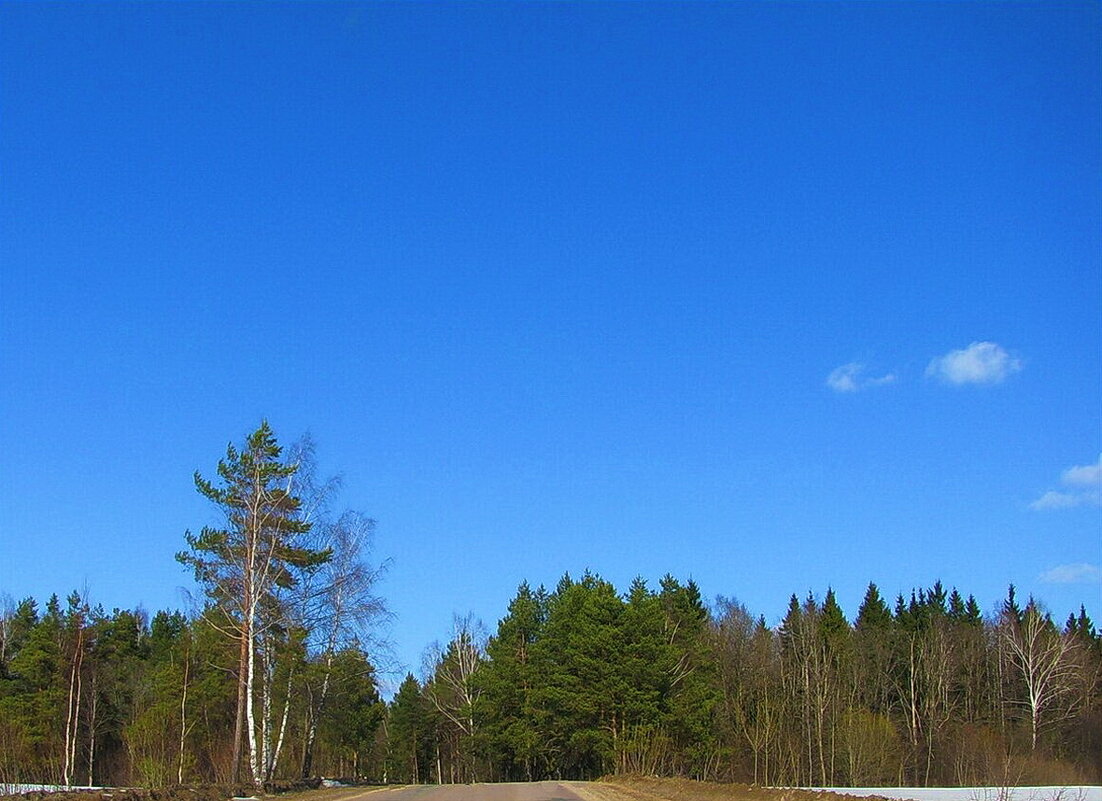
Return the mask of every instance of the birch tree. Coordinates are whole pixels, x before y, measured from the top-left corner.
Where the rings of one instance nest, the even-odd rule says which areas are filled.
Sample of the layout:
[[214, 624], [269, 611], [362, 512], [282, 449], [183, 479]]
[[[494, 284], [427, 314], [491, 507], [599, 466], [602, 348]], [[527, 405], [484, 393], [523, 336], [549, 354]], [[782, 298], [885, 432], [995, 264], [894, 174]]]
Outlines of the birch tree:
[[83, 666], [87, 648], [86, 639], [86, 628], [89, 611], [88, 604], [75, 592], [68, 597], [68, 608], [66, 616], [66, 627], [68, 631], [67, 695], [66, 714], [64, 732], [63, 777], [65, 786], [71, 786], [75, 775], [78, 750], [78, 740], [83, 682]]
[[319, 723], [329, 705], [335, 660], [340, 652], [352, 649], [365, 653], [372, 638], [372, 626], [387, 614], [385, 604], [374, 590], [387, 565], [373, 566], [367, 561], [374, 535], [375, 521], [360, 512], [346, 511], [335, 520], [321, 520], [313, 525], [318, 535], [316, 546], [329, 551], [333, 556], [303, 585], [302, 600], [303, 628], [309, 632], [308, 645], [320, 667], [320, 680], [307, 683], [307, 716], [304, 737], [302, 777], [311, 775], [314, 749]]
[[[453, 636], [447, 647], [443, 648], [437, 643], [430, 647], [426, 659], [427, 672], [432, 678], [426, 685], [426, 693], [435, 710], [442, 716], [454, 736], [456, 756], [451, 778], [452, 782], [463, 779], [470, 781], [476, 780], [473, 759], [468, 747], [476, 732], [475, 709], [482, 689], [473, 679], [484, 658], [486, 637], [484, 626], [471, 615], [453, 616]], [[466, 777], [456, 776], [456, 768], [464, 765]], [[438, 780], [442, 782], [439, 755], [437, 761]]]
[[1009, 699], [1010, 704], [1024, 710], [1029, 720], [1031, 749], [1036, 750], [1042, 724], [1067, 717], [1072, 712], [1072, 703], [1077, 697], [1075, 690], [1080, 678], [1080, 665], [1076, 654], [1079, 644], [1075, 637], [1060, 633], [1049, 615], [1043, 613], [1031, 597], [1021, 616], [1004, 612], [1000, 624], [1000, 640], [1005, 650], [1022, 692], [1013, 694]]

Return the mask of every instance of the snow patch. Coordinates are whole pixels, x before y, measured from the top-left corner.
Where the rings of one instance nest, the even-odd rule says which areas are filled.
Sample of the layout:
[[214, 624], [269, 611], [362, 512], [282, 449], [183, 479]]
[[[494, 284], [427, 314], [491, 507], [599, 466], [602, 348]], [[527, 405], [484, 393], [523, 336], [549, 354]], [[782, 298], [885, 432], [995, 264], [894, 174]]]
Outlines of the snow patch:
[[1032, 787], [931, 787], [911, 788], [889, 787], [840, 787], [806, 788], [859, 797], [879, 796], [900, 801], [1102, 801], [1102, 786], [1036, 786]]

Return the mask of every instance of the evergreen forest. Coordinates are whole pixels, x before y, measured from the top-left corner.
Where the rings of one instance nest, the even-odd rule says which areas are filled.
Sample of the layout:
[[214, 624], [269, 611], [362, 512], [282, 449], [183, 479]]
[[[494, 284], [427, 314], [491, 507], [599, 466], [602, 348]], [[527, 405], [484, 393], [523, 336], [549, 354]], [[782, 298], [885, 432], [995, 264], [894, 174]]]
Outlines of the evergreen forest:
[[493, 633], [471, 617], [454, 617], [448, 642], [429, 647], [421, 676], [407, 675], [388, 703], [381, 697], [373, 634], [387, 613], [375, 590], [379, 572], [365, 561], [374, 523], [360, 513], [331, 510], [334, 484], [315, 479], [308, 441], [283, 452], [266, 422], [219, 462], [215, 480], [195, 475], [196, 489], [223, 513], [225, 525], [185, 534], [178, 559], [203, 591], [191, 612], [102, 609], [77, 592], [39, 604], [32, 598], [7, 603], [0, 614], [0, 783], [159, 787], [199, 783], [268, 782], [317, 775], [372, 782], [407, 783], [589, 779], [617, 772], [790, 786], [1081, 784], [1102, 782], [1102, 639], [1085, 609], [1056, 622], [1034, 598], [1019, 599], [1012, 586], [993, 614], [983, 615], [976, 599], [939, 583], [887, 599], [873, 583], [851, 619], [828, 588], [824, 595], [792, 595], [782, 622], [774, 627], [732, 599], [706, 602], [697, 584], [665, 576], [653, 587], [640, 578], [620, 590], [596, 574], [564, 575], [553, 590], [521, 584]]

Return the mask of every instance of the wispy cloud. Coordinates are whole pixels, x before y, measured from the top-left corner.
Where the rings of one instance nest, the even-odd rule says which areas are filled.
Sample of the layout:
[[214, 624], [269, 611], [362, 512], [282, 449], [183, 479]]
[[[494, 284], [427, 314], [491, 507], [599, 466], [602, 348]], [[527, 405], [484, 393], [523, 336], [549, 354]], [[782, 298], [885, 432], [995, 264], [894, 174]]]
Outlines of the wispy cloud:
[[843, 393], [853, 393], [866, 388], [893, 383], [897, 378], [892, 372], [879, 377], [864, 377], [865, 365], [856, 362], [852, 362], [833, 369], [826, 379], [826, 385], [836, 392]]
[[1030, 508], [1036, 510], [1045, 510], [1069, 508], [1081, 505], [1082, 501], [1077, 494], [1068, 493], [1051, 490], [1046, 492], [1039, 498], [1030, 504]]
[[926, 370], [926, 376], [936, 378], [945, 383], [956, 385], [973, 384], [996, 384], [1022, 369], [1021, 360], [1011, 356], [1006, 350], [995, 342], [972, 342], [967, 348], [952, 351], [931, 361]]
[[1039, 578], [1042, 582], [1055, 584], [1102, 583], [1102, 571], [1099, 567], [1085, 563], [1077, 563], [1056, 566], [1041, 574]]
[[1102, 506], [1102, 454], [1097, 462], [1087, 465], [1070, 467], [1061, 473], [1061, 481], [1070, 488], [1065, 491], [1049, 490], [1029, 505], [1031, 509], [1039, 511], [1071, 508], [1081, 506]]
[[1061, 478], [1064, 483], [1070, 485], [1102, 488], [1102, 454], [1097, 462], [1089, 465], [1079, 466], [1074, 466], [1064, 471]]

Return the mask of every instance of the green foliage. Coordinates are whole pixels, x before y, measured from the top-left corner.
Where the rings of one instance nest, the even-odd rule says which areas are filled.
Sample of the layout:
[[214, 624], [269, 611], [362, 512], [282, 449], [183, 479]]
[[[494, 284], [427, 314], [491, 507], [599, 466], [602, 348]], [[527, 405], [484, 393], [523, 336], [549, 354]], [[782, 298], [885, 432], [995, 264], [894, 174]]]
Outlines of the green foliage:
[[475, 713], [481, 724], [484, 753], [501, 778], [516, 780], [531, 780], [542, 772], [541, 738], [533, 704], [534, 689], [540, 681], [533, 658], [533, 647], [540, 637], [548, 612], [549, 599], [543, 587], [534, 592], [523, 582], [509, 605], [507, 615], [499, 622], [497, 633], [487, 642], [486, 655], [492, 668], [479, 671], [475, 680], [481, 691]]
[[296, 583], [295, 569], [310, 569], [325, 562], [331, 556], [328, 550], [317, 551], [296, 545], [296, 538], [310, 530], [310, 523], [299, 516], [302, 501], [289, 491], [289, 479], [297, 472], [298, 464], [280, 462], [282, 451], [269, 424], [264, 421], [247, 439], [245, 449], [239, 450], [230, 444], [224, 459], [218, 461], [217, 472], [222, 483], [217, 484], [195, 473], [193, 482], [201, 494], [225, 512], [228, 526], [224, 528], [204, 527], [198, 536], [186, 531], [185, 538], [190, 550], [177, 553], [177, 560], [192, 568], [197, 582], [206, 588], [213, 601], [238, 614], [248, 613], [254, 594], [266, 590], [267, 585], [288, 589]]
[[543, 756], [551, 772], [560, 771], [567, 765], [573, 766], [579, 776], [596, 777], [612, 766], [614, 740], [624, 724], [621, 708], [628, 688], [624, 676], [618, 624], [623, 604], [612, 585], [587, 572], [579, 582], [572, 582], [566, 576], [550, 599], [544, 634], [533, 646], [533, 660], [542, 679], [533, 696], [537, 725], [544, 734]]
[[855, 623], [855, 628], [858, 633], [883, 633], [890, 628], [892, 621], [891, 613], [881, 596], [875, 583], [870, 583], [858, 612]]
[[[377, 732], [382, 726], [386, 717], [386, 705], [381, 701], [376, 684], [374, 668], [363, 653], [355, 649], [346, 649], [337, 653], [332, 661], [331, 682], [331, 711], [325, 717], [319, 732], [319, 759], [322, 764], [351, 766], [351, 771], [340, 775], [364, 775], [364, 770], [372, 761]], [[380, 779], [381, 775], [372, 778]]]
[[[219, 484], [194, 474], [196, 489], [224, 512], [227, 524], [225, 528], [204, 527], [198, 536], [185, 532], [189, 550], [178, 553], [176, 559], [190, 568], [223, 618], [215, 625], [238, 646], [237, 699], [230, 776], [235, 782], [239, 775], [243, 742], [247, 742], [252, 782], [258, 787], [271, 778], [278, 760], [280, 743], [274, 741], [276, 723], [273, 717], [274, 666], [283, 661], [277, 652], [288, 633], [287, 592], [297, 585], [300, 579], [331, 559], [330, 548], [313, 549], [302, 541], [312, 524], [300, 515], [302, 501], [291, 491], [292, 479], [299, 469], [298, 463], [281, 461], [282, 450], [266, 420], [249, 436], [242, 451], [229, 444], [225, 458], [218, 462]], [[258, 681], [264, 706], [258, 716], [255, 709]], [[290, 710], [290, 693], [283, 692], [284, 721]]]
[[[12, 657], [0, 682], [0, 782], [59, 782], [63, 761], [66, 720], [71, 701], [76, 703], [76, 742], [73, 778], [82, 782], [159, 787], [184, 782], [228, 782], [236, 692], [236, 647], [215, 627], [222, 615], [211, 608], [193, 619], [176, 612], [158, 612], [150, 625], [141, 611], [90, 609], [77, 598], [62, 612], [60, 604], [53, 600], [39, 619], [33, 602], [24, 602], [11, 616], [20, 630]], [[331, 712], [321, 723], [321, 767], [352, 766], [369, 762], [386, 709], [379, 698], [373, 669], [361, 650], [339, 652], [334, 662]], [[286, 737], [293, 752], [304, 737], [301, 709], [290, 715]], [[82, 620], [82, 658], [76, 660], [76, 625]], [[283, 776], [296, 776], [297, 765], [286, 759]], [[79, 694], [69, 694], [74, 679], [79, 677]]]
[[388, 709], [387, 722], [388, 736], [387, 777], [389, 781], [399, 783], [417, 783], [430, 781], [431, 777], [432, 746], [429, 704], [422, 694], [421, 687], [412, 674], [407, 674]]

